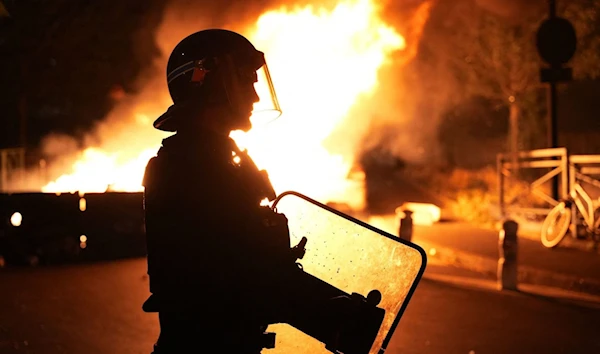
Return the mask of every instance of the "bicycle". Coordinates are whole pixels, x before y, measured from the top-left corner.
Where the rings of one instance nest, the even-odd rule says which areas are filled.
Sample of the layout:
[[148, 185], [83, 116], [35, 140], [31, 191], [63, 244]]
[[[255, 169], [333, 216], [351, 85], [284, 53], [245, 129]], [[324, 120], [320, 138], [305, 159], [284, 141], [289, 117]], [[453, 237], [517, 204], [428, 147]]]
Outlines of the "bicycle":
[[[560, 202], [552, 209], [543, 222], [541, 232], [541, 241], [544, 246], [548, 248], [554, 248], [562, 241], [568, 232], [572, 223], [576, 222], [574, 229], [575, 237], [577, 237], [583, 233], [592, 238], [597, 244], [600, 240], [600, 198], [596, 199], [592, 199], [579, 183], [575, 183], [570, 193], [569, 198]], [[575, 217], [573, 217], [573, 211], [575, 211]]]

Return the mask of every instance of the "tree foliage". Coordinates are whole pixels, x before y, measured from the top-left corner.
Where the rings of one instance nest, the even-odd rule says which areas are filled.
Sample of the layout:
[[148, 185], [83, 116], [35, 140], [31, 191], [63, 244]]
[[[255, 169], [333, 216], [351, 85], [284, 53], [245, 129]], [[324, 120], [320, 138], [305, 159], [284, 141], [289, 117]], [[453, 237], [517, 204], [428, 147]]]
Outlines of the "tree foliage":
[[[445, 45], [440, 51], [448, 56], [449, 63], [463, 79], [465, 89], [469, 95], [479, 95], [505, 102], [512, 96], [520, 95], [540, 87], [539, 70], [546, 65], [539, 57], [535, 43], [536, 32], [540, 24], [548, 15], [548, 9], [543, 7], [515, 18], [502, 16], [477, 6], [473, 0], [455, 1], [449, 8], [444, 28], [447, 32], [446, 40], [440, 43]], [[573, 67], [577, 78], [595, 78], [599, 76], [600, 42], [600, 0], [575, 0], [568, 2], [562, 2], [563, 6], [558, 8], [558, 15], [566, 18], [572, 22], [576, 30], [578, 41], [577, 53], [569, 65]]]
[[[543, 89], [545, 85], [540, 82], [540, 69], [548, 65], [540, 59], [535, 43], [537, 30], [542, 21], [548, 17], [547, 3], [528, 4], [527, 10], [510, 16], [478, 6], [476, 0], [442, 1], [438, 5], [444, 8], [444, 17], [437, 28], [439, 39], [427, 48], [444, 62], [444, 68], [452, 72], [456, 78], [456, 93], [463, 101], [471, 97], [484, 97], [497, 105], [509, 108], [509, 149], [513, 151], [524, 148], [539, 147], [540, 135], [545, 134], [544, 119], [547, 111]], [[574, 0], [558, 2], [557, 15], [567, 18], [575, 26], [578, 42], [577, 52], [567, 66], [572, 67], [576, 80], [595, 79], [600, 76], [600, 0]]]

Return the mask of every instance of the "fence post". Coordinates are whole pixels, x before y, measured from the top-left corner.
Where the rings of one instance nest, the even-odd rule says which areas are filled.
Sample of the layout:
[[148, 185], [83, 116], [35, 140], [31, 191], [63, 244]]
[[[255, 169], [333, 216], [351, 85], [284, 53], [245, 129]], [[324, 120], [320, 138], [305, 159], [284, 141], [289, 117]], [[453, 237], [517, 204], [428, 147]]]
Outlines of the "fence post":
[[505, 217], [504, 192], [504, 185], [503, 162], [503, 158], [502, 154], [498, 154], [497, 157], [497, 172], [499, 200], [499, 209], [501, 217]]
[[561, 195], [559, 196], [559, 200], [567, 197], [569, 193], [570, 179], [569, 157], [567, 149], [564, 149], [561, 155], [561, 168], [562, 172], [561, 175]]
[[498, 289], [503, 290], [517, 290], [518, 276], [518, 264], [517, 260], [518, 248], [518, 239], [517, 235], [518, 229], [518, 224], [512, 220], [507, 220], [503, 223], [503, 227], [499, 234], [499, 256], [497, 274]]

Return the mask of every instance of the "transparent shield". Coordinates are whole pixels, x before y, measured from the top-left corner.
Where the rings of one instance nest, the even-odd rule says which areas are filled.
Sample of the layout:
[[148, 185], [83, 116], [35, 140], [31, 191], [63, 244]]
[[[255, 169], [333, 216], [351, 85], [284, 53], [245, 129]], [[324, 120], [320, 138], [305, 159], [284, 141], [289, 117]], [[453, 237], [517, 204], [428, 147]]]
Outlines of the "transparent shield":
[[[299, 262], [303, 267], [304, 271], [332, 285], [349, 294], [358, 293], [365, 296], [374, 289], [379, 290], [383, 296], [378, 306], [385, 310], [385, 315], [375, 341], [369, 353], [378, 353], [386, 347], [410, 298], [422, 276], [426, 263], [425, 252], [418, 246], [404, 241], [295, 192], [287, 192], [280, 195], [274, 202], [274, 207], [288, 218], [292, 244], [297, 245], [304, 236], [308, 239], [305, 256]], [[268, 327], [277, 334], [276, 348], [267, 352], [271, 353], [329, 353], [324, 344], [288, 325], [279, 324]]]

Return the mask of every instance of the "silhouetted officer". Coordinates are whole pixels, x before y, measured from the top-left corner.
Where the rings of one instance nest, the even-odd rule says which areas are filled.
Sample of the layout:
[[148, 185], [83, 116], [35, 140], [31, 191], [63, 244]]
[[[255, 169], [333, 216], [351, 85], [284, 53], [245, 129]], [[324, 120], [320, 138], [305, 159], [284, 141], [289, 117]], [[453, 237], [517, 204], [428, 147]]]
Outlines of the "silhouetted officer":
[[[244, 37], [231, 31], [214, 29], [197, 32], [182, 40], [172, 52], [166, 69], [169, 91], [174, 103], [154, 124], [155, 129], [177, 133], [164, 140], [156, 156], [149, 161], [144, 177], [146, 229], [150, 290], [152, 294], [143, 307], [146, 312], [158, 312], [161, 332], [155, 347], [155, 353], [213, 352], [226, 353], [259, 353], [262, 348], [274, 346], [274, 336], [263, 332], [270, 323], [289, 323], [331, 346], [339, 344], [337, 329], [349, 313], [349, 295], [303, 272], [295, 262], [302, 254], [304, 244], [291, 248], [286, 216], [260, 205], [262, 200], [274, 200], [275, 194], [265, 172], [259, 171], [247, 154], [239, 150], [229, 135], [232, 130], [249, 130], [255, 102], [260, 102], [265, 111], [280, 112], [263, 53], [259, 51]], [[254, 86], [258, 79], [264, 85], [266, 97], [259, 97]], [[373, 328], [376, 334], [381, 314], [377, 313]], [[368, 337], [363, 347], [368, 347], [374, 338]]]

